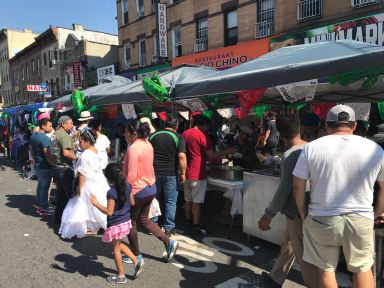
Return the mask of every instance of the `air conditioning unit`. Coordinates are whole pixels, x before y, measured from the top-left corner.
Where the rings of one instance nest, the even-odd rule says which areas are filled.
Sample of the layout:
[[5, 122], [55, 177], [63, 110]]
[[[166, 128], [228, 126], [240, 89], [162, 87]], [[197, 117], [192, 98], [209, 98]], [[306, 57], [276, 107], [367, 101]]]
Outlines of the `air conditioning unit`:
[[152, 57], [152, 63], [157, 63], [159, 58], [157, 58], [159, 57], [155, 55], [153, 56]]
[[59, 60], [55, 59], [52, 59], [51, 61], [52, 65], [58, 65], [59, 64]]

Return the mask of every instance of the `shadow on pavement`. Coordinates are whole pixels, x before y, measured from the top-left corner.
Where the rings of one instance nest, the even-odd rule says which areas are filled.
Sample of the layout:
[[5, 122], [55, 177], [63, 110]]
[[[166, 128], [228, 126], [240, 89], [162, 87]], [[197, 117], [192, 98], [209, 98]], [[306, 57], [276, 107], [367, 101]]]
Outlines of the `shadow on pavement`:
[[67, 254], [60, 254], [55, 257], [55, 260], [62, 263], [62, 266], [56, 263], [51, 265], [51, 268], [69, 273], [78, 273], [85, 277], [92, 276], [99, 276], [105, 278], [111, 274], [115, 274], [117, 270], [104, 267], [102, 263], [98, 262], [98, 257], [89, 255], [83, 255], [75, 257], [75, 256]]
[[28, 216], [37, 217], [41, 217], [40, 221], [45, 222], [49, 228], [53, 229], [54, 230], [58, 229], [54, 223], [54, 215], [45, 216], [41, 216], [37, 213], [35, 208], [32, 205], [36, 203], [36, 199], [35, 196], [31, 195], [18, 195], [10, 194], [6, 196], [8, 202], [4, 204], [10, 208], [14, 208], [17, 209], [23, 214]]

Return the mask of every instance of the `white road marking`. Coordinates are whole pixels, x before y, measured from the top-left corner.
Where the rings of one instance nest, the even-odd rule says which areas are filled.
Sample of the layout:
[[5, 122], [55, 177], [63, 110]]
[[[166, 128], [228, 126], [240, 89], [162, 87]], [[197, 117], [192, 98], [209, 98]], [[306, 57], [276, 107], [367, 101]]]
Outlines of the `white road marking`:
[[[239, 284], [247, 284], [249, 283], [245, 280], [239, 277], [236, 277], [215, 286], [215, 288], [238, 288], [239, 286]], [[256, 287], [254, 288], [260, 288], [258, 287], [254, 286]]]
[[217, 267], [211, 260], [197, 254], [190, 252], [182, 250], [177, 250], [177, 255], [189, 256], [190, 257], [198, 260], [203, 262], [205, 266], [201, 267], [197, 267], [189, 266], [183, 264], [179, 262], [174, 258], [172, 259], [171, 264], [181, 269], [184, 269], [192, 272], [203, 273], [212, 273], [216, 272], [218, 268]]
[[[244, 245], [241, 244], [237, 242], [226, 239], [214, 237], [207, 237], [202, 239], [203, 242], [210, 247], [215, 249], [223, 253], [240, 256], [253, 256], [254, 254], [253, 250]], [[222, 248], [222, 247], [217, 246], [214, 242], [222, 242], [230, 244], [237, 247], [241, 249], [240, 251], [236, 251]]]

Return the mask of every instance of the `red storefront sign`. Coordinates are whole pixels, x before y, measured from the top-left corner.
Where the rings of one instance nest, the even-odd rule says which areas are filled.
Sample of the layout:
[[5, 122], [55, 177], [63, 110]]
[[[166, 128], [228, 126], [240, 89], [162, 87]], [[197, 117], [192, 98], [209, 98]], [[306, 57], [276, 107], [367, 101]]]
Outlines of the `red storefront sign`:
[[186, 64], [201, 65], [215, 68], [220, 70], [225, 69], [236, 66], [254, 59], [260, 56], [269, 52], [269, 42], [270, 38], [264, 38], [264, 39], [249, 41], [241, 43], [237, 45], [230, 46], [206, 51], [192, 54], [176, 58], [172, 60], [172, 66], [176, 66], [182, 64]]
[[73, 70], [74, 82], [75, 88], [81, 87], [81, 63], [79, 62], [74, 62], [72, 65]]

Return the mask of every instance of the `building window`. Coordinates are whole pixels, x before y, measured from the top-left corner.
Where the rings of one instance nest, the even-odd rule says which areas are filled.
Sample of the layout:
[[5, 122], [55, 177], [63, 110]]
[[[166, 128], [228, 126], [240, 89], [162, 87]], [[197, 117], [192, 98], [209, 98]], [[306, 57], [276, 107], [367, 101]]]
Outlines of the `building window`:
[[137, 14], [137, 18], [145, 17], [144, 16], [144, 0], [136, 0]]
[[256, 38], [261, 38], [271, 36], [274, 32], [274, 12], [275, 0], [260, 0], [258, 1], [257, 10], [257, 15], [256, 34]]
[[48, 56], [49, 64], [49, 68], [52, 68], [53, 52], [54, 51], [50, 50], [48, 52], [49, 58]]
[[321, 0], [301, 0], [298, 2], [297, 11], [297, 16], [299, 21], [304, 21], [309, 20], [320, 17], [322, 15], [323, 1]]
[[172, 41], [173, 59], [182, 55], [182, 51], [181, 32], [181, 27], [179, 26], [172, 28]]
[[30, 79], [29, 78], [29, 66], [27, 62], [26, 67], [26, 80]]
[[47, 55], [48, 54], [44, 53], [43, 58], [43, 62], [44, 68], [47, 68]]
[[25, 78], [25, 70], [24, 65], [21, 66], [22, 74], [22, 79], [24, 82]]
[[224, 24], [225, 29], [225, 33], [224, 38], [225, 46], [236, 45], [238, 41], [238, 35], [237, 16], [237, 10], [233, 10], [228, 12], [225, 14], [225, 26]]
[[39, 77], [40, 75], [40, 58], [37, 58], [37, 73]]
[[128, 0], [122, 0], [121, 4], [122, 6], [122, 25], [124, 25], [128, 24]]
[[381, 3], [381, 0], [351, 0], [352, 7], [354, 8], [358, 8], [370, 5], [378, 4]]
[[146, 65], [146, 52], [145, 39], [141, 39], [140, 41], [139, 39], [139, 66], [142, 67]]
[[156, 11], [157, 0], [152, 0], [152, 13], [155, 13]]
[[59, 79], [57, 76], [56, 81], [57, 96], [58, 95], [60, 94], [60, 86]]
[[35, 71], [36, 73], [35, 68], [36, 68], [35, 65], [35, 60], [32, 60], [32, 75], [35, 75]]
[[130, 44], [129, 43], [125, 43], [124, 46], [124, 62], [125, 66], [124, 69], [129, 69], [131, 64], [130, 46]]
[[195, 48], [195, 52], [197, 52], [204, 51], [208, 49], [208, 19], [206, 18], [201, 19], [197, 20], [196, 25], [196, 33]]
[[49, 85], [52, 97], [53, 96], [55, 95], [55, 88], [54, 83], [52, 78], [50, 81], [50, 85]]
[[170, 4], [173, 5], [171, 4], [176, 4], [180, 2], [182, 0], [170, 0]]

